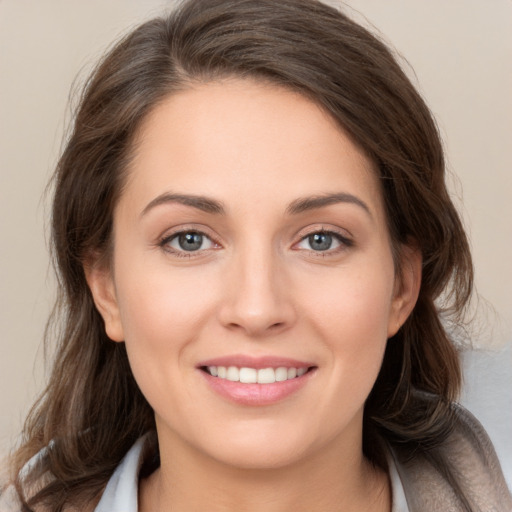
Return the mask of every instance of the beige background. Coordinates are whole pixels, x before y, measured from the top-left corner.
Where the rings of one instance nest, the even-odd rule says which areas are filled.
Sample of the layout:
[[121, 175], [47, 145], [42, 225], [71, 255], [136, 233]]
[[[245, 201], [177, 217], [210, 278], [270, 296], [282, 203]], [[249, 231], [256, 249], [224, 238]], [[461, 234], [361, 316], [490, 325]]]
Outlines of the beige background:
[[[159, 0], [0, 0], [0, 398], [0, 452], [12, 444], [29, 405], [43, 382], [42, 334], [52, 299], [52, 281], [45, 243], [45, 203], [43, 192], [58, 154], [66, 121], [69, 89], [78, 72], [82, 78], [105, 46], [128, 28], [172, 4]], [[355, 17], [378, 28], [414, 68], [417, 82], [438, 120], [446, 145], [449, 167], [460, 179], [451, 179], [453, 189], [463, 209], [474, 251], [478, 289], [494, 308], [494, 313], [480, 314], [481, 331], [474, 343], [481, 346], [512, 341], [511, 289], [512, 285], [512, 166], [512, 0], [351, 0], [347, 11]], [[499, 369], [473, 361], [469, 364], [476, 376], [468, 379], [469, 402], [473, 401], [478, 412], [485, 402], [495, 408], [512, 405], [508, 391], [495, 403], [494, 390], [510, 383], [512, 355], [510, 350], [499, 362]], [[510, 415], [507, 420], [484, 423], [495, 440], [512, 428]], [[499, 451], [508, 450], [506, 459], [511, 460], [509, 443], [504, 440]], [[491, 385], [492, 399], [482, 392]]]

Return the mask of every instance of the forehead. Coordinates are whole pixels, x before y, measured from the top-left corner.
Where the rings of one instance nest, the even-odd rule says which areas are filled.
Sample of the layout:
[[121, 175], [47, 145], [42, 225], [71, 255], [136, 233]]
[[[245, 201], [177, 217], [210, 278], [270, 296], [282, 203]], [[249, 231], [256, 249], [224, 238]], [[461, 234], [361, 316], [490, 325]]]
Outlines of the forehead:
[[148, 202], [157, 195], [167, 191], [213, 196], [229, 205], [238, 198], [242, 201], [252, 200], [254, 204], [291, 201], [298, 197], [336, 192], [357, 193], [376, 210], [381, 208], [380, 186], [372, 163], [352, 140], [322, 108], [304, 96], [284, 88], [248, 80], [233, 79], [219, 82], [201, 84], [171, 95], [155, 107], [142, 123], [136, 137], [134, 154], [129, 167], [126, 194], [135, 192], [139, 199]]

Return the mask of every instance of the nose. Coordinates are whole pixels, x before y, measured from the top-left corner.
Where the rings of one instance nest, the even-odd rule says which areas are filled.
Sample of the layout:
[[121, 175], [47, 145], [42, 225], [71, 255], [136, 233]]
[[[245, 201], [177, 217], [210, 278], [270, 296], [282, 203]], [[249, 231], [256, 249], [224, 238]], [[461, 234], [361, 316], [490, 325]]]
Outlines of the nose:
[[291, 291], [283, 268], [278, 256], [273, 254], [270, 248], [251, 249], [247, 250], [235, 256], [229, 266], [229, 270], [224, 278], [225, 295], [219, 310], [219, 318], [221, 323], [230, 330], [238, 330], [251, 337], [263, 337], [276, 334], [288, 329], [296, 321], [296, 315], [291, 296]]

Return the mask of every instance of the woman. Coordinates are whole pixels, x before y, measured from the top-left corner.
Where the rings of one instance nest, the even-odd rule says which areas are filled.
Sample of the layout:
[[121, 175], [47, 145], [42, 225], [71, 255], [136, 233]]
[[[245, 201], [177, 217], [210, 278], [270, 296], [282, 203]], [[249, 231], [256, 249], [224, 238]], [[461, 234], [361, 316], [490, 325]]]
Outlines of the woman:
[[[489, 440], [474, 418], [454, 404], [461, 383], [458, 356], [439, 317], [450, 314], [460, 320], [472, 288], [472, 266], [466, 236], [445, 188], [443, 154], [437, 130], [428, 109], [383, 44], [336, 10], [311, 0], [191, 0], [167, 18], [150, 21], [129, 34], [100, 63], [85, 89], [70, 138], [56, 170], [52, 228], [55, 259], [61, 285], [62, 331], [50, 383], [27, 422], [25, 442], [12, 458], [13, 483], [3, 494], [3, 503], [17, 510], [337, 510], [511, 510], [511, 499]], [[443, 308], [434, 302], [443, 294]]]

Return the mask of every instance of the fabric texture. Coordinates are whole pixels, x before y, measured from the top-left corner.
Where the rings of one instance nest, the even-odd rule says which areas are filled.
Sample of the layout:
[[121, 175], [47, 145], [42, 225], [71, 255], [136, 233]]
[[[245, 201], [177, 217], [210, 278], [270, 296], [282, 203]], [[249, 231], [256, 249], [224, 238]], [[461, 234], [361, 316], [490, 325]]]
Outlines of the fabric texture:
[[[486, 432], [473, 415], [459, 405], [455, 405], [456, 427], [442, 447], [443, 461], [449, 465], [449, 472], [445, 474], [430, 460], [427, 454], [415, 453], [413, 457], [408, 453], [395, 448], [393, 452], [398, 472], [403, 485], [410, 512], [436, 511], [451, 512], [464, 512], [468, 510], [482, 512], [512, 512], [512, 496], [504, 478], [499, 461], [493, 446]], [[459, 485], [464, 502], [454, 492], [453, 481]]]

